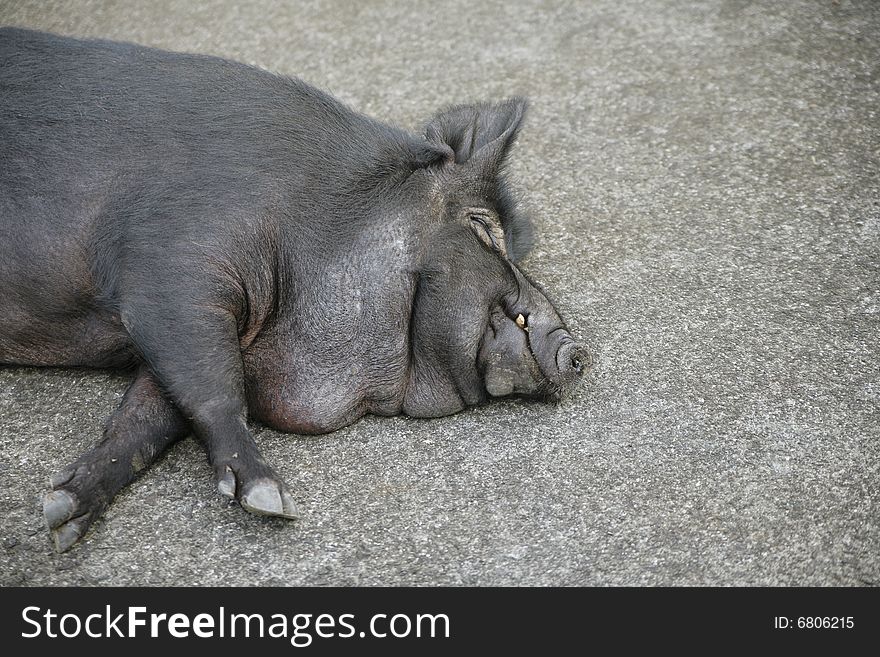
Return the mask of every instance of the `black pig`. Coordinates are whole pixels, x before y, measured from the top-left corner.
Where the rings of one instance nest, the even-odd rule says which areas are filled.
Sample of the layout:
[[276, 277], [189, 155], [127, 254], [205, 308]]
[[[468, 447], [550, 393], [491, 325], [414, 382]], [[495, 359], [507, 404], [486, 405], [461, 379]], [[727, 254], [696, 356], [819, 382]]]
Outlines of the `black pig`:
[[42, 510], [60, 552], [76, 542], [122, 487], [173, 442], [192, 432], [204, 443], [222, 493], [252, 513], [295, 518], [298, 512], [286, 485], [262, 457], [245, 422], [248, 415], [281, 431], [312, 434], [333, 431], [367, 414], [437, 417], [498, 397], [512, 394], [559, 400], [575, 383], [587, 359], [548, 300], [515, 264], [529, 247], [530, 223], [517, 212], [502, 175], [504, 159], [517, 134], [525, 107], [523, 99], [453, 107], [434, 116], [419, 137], [363, 116], [303, 82], [214, 57], [176, 54], [139, 46], [5, 28], [0, 37], [0, 364], [133, 368], [137, 375], [107, 425], [101, 442], [52, 479]]

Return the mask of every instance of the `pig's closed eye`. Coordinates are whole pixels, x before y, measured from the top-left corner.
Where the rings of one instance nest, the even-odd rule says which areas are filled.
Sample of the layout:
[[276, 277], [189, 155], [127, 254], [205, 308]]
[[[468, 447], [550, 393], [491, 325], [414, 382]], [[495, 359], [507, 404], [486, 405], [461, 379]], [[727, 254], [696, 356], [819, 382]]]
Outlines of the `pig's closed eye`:
[[487, 215], [475, 214], [471, 214], [470, 217], [472, 227], [479, 238], [494, 251], [506, 257], [506, 249], [503, 231], [497, 223]]
[[[486, 220], [478, 216], [472, 216], [471, 220], [475, 225], [478, 234], [483, 241], [487, 241], [488, 245], [492, 247], [494, 250], [498, 250], [498, 244]], [[482, 233], [478, 232], [482, 230]]]

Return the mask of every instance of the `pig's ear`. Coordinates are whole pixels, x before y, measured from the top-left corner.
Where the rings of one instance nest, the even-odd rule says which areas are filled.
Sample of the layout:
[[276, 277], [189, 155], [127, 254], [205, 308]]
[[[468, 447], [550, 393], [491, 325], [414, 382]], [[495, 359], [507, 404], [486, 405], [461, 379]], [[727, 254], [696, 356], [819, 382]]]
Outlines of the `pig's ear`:
[[496, 168], [500, 166], [508, 150], [515, 140], [526, 109], [526, 100], [517, 96], [496, 104], [482, 104], [455, 106], [438, 114], [426, 125], [425, 134], [429, 142], [448, 145], [454, 153], [454, 162], [459, 164], [471, 161], [482, 166]]
[[402, 139], [390, 139], [386, 141], [385, 147], [380, 153], [376, 162], [376, 172], [383, 176], [392, 173], [404, 173], [408, 175], [415, 170], [452, 162], [454, 158], [453, 150], [447, 145], [431, 142], [423, 138], [417, 138], [407, 135]]
[[421, 141], [417, 143], [410, 144], [408, 151], [408, 158], [413, 168], [424, 168], [432, 165], [452, 162], [454, 158], [454, 154], [452, 149], [447, 144], [428, 141]]

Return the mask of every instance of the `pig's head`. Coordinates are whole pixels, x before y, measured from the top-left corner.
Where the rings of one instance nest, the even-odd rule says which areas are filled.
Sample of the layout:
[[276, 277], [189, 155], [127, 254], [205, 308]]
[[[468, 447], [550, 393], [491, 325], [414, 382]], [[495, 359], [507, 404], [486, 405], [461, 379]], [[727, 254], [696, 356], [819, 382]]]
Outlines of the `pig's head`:
[[445, 150], [443, 161], [425, 170], [431, 206], [429, 225], [420, 245], [418, 280], [411, 321], [412, 360], [403, 411], [412, 416], [435, 416], [451, 413], [493, 397], [518, 395], [558, 401], [570, 391], [589, 362], [586, 352], [577, 344], [548, 298], [515, 264], [530, 249], [531, 224], [518, 213], [503, 176], [504, 159], [518, 132], [525, 108], [524, 100], [514, 98], [501, 104], [459, 106], [437, 115], [426, 128], [427, 140]]

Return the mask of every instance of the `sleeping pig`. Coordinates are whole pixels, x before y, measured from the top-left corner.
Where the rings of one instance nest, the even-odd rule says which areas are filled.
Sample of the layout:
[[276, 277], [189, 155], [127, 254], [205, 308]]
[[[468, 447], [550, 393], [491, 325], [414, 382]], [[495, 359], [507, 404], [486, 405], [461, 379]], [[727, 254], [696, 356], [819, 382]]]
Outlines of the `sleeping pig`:
[[517, 264], [530, 246], [531, 224], [516, 208], [502, 172], [526, 110], [523, 99], [451, 107], [429, 119], [422, 134], [412, 134], [361, 115], [302, 81], [214, 57], [180, 54], [110, 41], [80, 40], [7, 27], [0, 36], [0, 363], [35, 366], [127, 368], [134, 379], [106, 426], [101, 442], [53, 477], [42, 510], [59, 552], [75, 543], [124, 486], [173, 442], [193, 432], [204, 443], [220, 492], [254, 514], [295, 518], [297, 506], [285, 483], [262, 457], [245, 421], [250, 417], [283, 432], [314, 434], [337, 430], [366, 414], [438, 417], [508, 394], [557, 401], [572, 389], [588, 361], [552, 304]]

